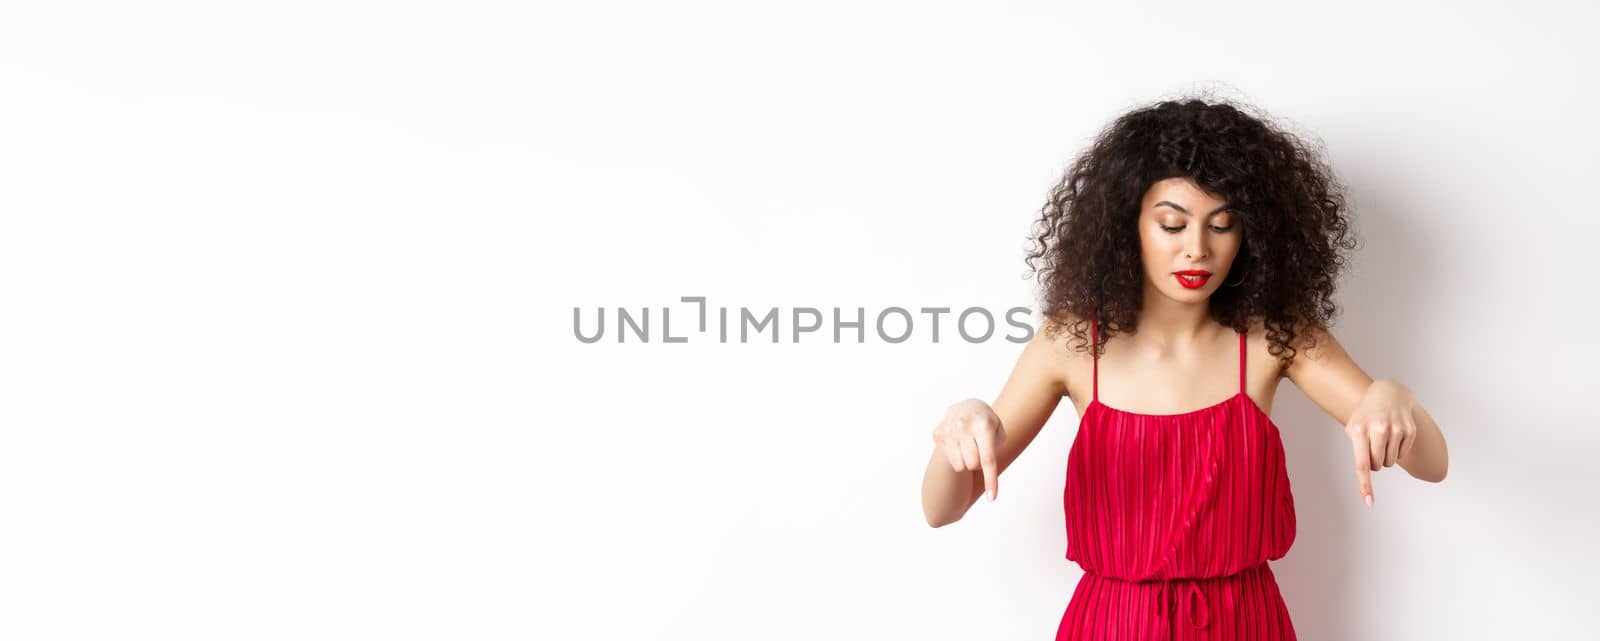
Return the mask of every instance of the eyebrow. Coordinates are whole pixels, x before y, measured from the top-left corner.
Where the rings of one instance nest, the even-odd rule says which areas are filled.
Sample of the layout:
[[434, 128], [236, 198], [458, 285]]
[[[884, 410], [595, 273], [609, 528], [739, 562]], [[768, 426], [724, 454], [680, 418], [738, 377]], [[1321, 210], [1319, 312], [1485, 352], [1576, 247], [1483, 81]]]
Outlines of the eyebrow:
[[[1185, 214], [1189, 214], [1190, 212], [1184, 208], [1176, 204], [1164, 200], [1153, 205], [1153, 208], [1163, 205], [1169, 206]], [[1223, 205], [1205, 215], [1208, 216], [1214, 215], [1230, 208], [1231, 203], [1224, 203]]]

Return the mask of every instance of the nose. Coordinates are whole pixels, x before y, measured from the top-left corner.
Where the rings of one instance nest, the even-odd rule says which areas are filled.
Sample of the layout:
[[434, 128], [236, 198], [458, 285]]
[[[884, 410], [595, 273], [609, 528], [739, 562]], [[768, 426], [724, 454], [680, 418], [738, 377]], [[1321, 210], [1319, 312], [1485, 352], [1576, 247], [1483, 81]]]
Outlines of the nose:
[[1185, 247], [1186, 257], [1190, 259], [1206, 256], [1205, 249], [1205, 235], [1202, 231], [1196, 230], [1196, 232], [1187, 236], [1185, 242]]

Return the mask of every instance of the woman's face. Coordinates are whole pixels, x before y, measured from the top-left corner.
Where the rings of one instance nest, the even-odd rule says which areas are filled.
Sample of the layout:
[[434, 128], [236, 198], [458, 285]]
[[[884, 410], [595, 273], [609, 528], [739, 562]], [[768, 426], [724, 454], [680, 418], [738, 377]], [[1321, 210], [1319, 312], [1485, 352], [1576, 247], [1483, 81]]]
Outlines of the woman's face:
[[[1242, 228], [1236, 216], [1226, 209], [1227, 202], [1203, 191], [1188, 178], [1170, 178], [1156, 183], [1147, 190], [1142, 201], [1138, 225], [1145, 278], [1160, 293], [1177, 302], [1202, 303], [1227, 280], [1228, 273], [1241, 246]], [[1187, 279], [1179, 274], [1190, 271], [1207, 273], [1198, 278]]]

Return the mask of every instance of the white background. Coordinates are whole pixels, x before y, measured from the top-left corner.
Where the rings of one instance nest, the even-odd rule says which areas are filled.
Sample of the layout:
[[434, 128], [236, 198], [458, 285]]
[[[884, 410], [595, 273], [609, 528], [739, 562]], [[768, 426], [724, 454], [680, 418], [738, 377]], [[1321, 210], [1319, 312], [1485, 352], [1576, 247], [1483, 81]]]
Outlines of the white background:
[[[924, 523], [918, 494], [935, 421], [951, 401], [997, 393], [1021, 346], [931, 339], [836, 344], [825, 334], [746, 345], [693, 334], [681, 296], [706, 296], [713, 308], [1034, 306], [1022, 258], [1028, 226], [1063, 167], [1108, 119], [1146, 100], [1207, 88], [1260, 106], [1322, 142], [1350, 193], [1362, 246], [1342, 287], [1336, 334], [1368, 373], [1410, 385], [1449, 438], [1450, 478], [1434, 486], [1392, 467], [1375, 475], [1376, 507], [1362, 506], [1341, 427], [1286, 383], [1272, 412], [1284, 429], [1300, 520], [1296, 546], [1274, 568], [1302, 640], [1569, 638], [1596, 627], [1596, 340], [1594, 308], [1597, 223], [1593, 8], [1535, 3], [1254, 4], [876, 3], [358, 3], [10, 3], [0, 17], [0, 639], [1051, 639], [1080, 571], [1067, 561], [1059, 493], [1076, 419], [1067, 401], [1001, 482], [1000, 499], [939, 530]], [[575, 340], [573, 308], [674, 308], [676, 344]]]

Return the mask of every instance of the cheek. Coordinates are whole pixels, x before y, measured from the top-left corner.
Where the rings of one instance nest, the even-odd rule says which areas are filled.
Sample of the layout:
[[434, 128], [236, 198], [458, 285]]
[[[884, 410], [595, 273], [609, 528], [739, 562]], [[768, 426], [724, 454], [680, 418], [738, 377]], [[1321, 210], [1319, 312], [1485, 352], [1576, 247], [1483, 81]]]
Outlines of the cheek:
[[1157, 276], [1165, 274], [1183, 250], [1181, 239], [1175, 239], [1174, 236], [1158, 232], [1153, 235], [1147, 234], [1142, 237], [1142, 259], [1144, 271], [1148, 274]]
[[1140, 238], [1141, 246], [1141, 252], [1144, 257], [1149, 258], [1161, 255], [1164, 251], [1161, 245], [1160, 240], [1147, 233], [1142, 233]]
[[1157, 230], [1153, 232], [1147, 231], [1142, 233], [1141, 240], [1144, 252], [1148, 255], [1154, 255], [1167, 256], [1176, 251], [1181, 251], [1183, 244], [1182, 236], [1178, 234], [1168, 234]]

